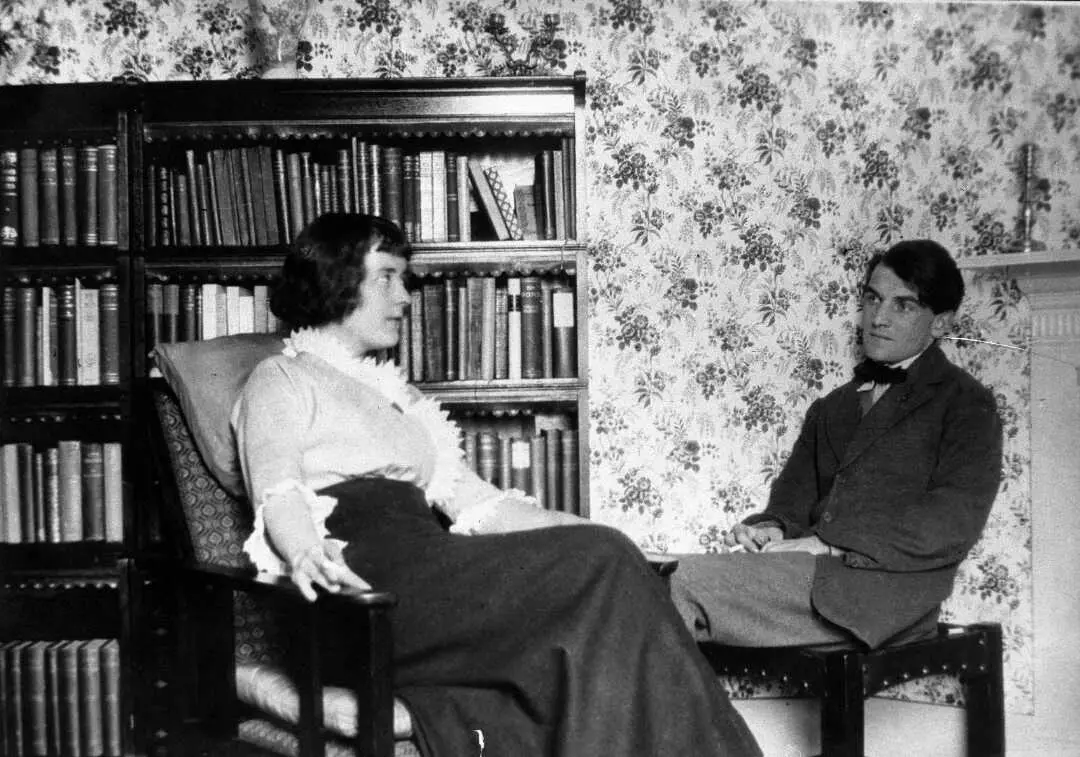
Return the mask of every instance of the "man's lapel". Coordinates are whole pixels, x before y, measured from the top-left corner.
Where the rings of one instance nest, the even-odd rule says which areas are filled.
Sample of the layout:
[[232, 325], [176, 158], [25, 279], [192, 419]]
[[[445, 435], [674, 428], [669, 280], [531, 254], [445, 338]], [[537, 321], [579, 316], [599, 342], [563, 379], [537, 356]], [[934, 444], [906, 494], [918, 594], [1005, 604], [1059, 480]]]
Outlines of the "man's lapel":
[[908, 378], [904, 383], [891, 386], [872, 407], [856, 430], [842, 458], [841, 467], [849, 465], [905, 417], [930, 400], [942, 378], [944, 369], [948, 366], [948, 361], [936, 344], [930, 346], [910, 368]]

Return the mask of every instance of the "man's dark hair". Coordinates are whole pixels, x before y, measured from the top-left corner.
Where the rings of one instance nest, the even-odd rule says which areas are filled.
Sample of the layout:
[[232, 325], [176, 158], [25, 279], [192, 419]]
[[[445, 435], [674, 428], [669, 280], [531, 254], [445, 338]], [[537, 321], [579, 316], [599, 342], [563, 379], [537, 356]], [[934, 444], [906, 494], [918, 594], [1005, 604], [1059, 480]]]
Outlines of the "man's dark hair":
[[327, 213], [315, 219], [298, 234], [291, 245], [271, 294], [270, 307], [273, 314], [293, 328], [314, 327], [341, 320], [360, 305], [359, 286], [364, 281], [366, 256], [372, 252], [380, 252], [408, 259], [412, 250], [399, 227], [387, 219], [375, 216], [350, 213]]
[[882, 253], [875, 254], [868, 263], [863, 286], [867, 286], [877, 265], [882, 264], [886, 266], [919, 295], [919, 300], [936, 314], [957, 310], [964, 296], [965, 288], [963, 278], [951, 254], [941, 245], [931, 240], [918, 239], [902, 241]]

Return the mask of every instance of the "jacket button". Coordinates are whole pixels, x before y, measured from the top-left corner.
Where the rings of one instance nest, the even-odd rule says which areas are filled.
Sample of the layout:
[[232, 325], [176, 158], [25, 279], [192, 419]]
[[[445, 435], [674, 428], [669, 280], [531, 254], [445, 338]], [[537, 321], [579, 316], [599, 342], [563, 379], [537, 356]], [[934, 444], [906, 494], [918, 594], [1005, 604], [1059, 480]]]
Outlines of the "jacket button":
[[822, 519], [825, 523], [831, 523], [833, 519], [833, 516], [831, 512], [827, 512], [823, 514]]

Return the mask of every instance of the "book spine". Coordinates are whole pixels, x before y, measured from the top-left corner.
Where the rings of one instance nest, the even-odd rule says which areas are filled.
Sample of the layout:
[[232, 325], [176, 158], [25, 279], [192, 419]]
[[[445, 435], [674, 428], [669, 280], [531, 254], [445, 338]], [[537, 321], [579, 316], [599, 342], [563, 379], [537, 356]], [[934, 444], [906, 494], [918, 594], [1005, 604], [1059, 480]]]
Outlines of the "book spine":
[[563, 429], [560, 434], [561, 440], [562, 496], [563, 509], [574, 514], [580, 514], [578, 439], [577, 431], [573, 429]]
[[466, 344], [467, 364], [464, 374], [464, 378], [473, 380], [482, 378], [483, 350], [483, 278], [472, 276], [466, 279], [466, 298], [467, 316], [465, 323]]
[[383, 215], [384, 211], [382, 205], [383, 193], [380, 169], [382, 162], [382, 146], [374, 143], [367, 143], [367, 149], [368, 157], [367, 168], [370, 199], [370, 205], [369, 210], [372, 215]]
[[498, 445], [498, 486], [504, 490], [513, 488], [512, 442], [512, 438], [505, 433], [497, 433]]
[[170, 193], [171, 182], [168, 169], [163, 166], [156, 167], [155, 184], [154, 206], [157, 245], [168, 246], [175, 244], [172, 223], [172, 217], [170, 205]]
[[19, 228], [22, 246], [26, 248], [35, 248], [40, 246], [39, 172], [37, 149], [30, 147], [20, 149], [18, 163], [19, 185], [18, 193], [19, 197], [20, 221]]
[[60, 244], [60, 212], [58, 155], [55, 148], [42, 148], [39, 155], [40, 165], [41, 228], [41, 244], [48, 246], [56, 246]]
[[481, 320], [480, 341], [481, 345], [480, 356], [480, 378], [484, 380], [491, 380], [495, 378], [496, 349], [496, 280], [492, 277], [484, 277], [481, 282]]
[[505, 282], [497, 282], [495, 294], [495, 322], [494, 351], [495, 355], [494, 378], [499, 380], [508, 378], [508, 298]]
[[522, 319], [522, 280], [518, 277], [510, 277], [507, 281], [507, 291], [508, 303], [507, 328], [508, 380], [519, 380], [523, 378]]
[[165, 283], [162, 288], [162, 331], [161, 336], [162, 340], [168, 343], [174, 343], [178, 341], [179, 333], [179, 285], [175, 283]]
[[472, 204], [469, 185], [468, 157], [460, 154], [457, 158], [457, 171], [458, 221], [460, 241], [466, 242], [472, 240], [471, 223], [471, 212]]
[[195, 190], [194, 194], [198, 215], [197, 227], [199, 235], [200, 244], [209, 245], [214, 243], [213, 228], [211, 218], [213, 210], [210, 197], [210, 186], [208, 173], [203, 163], [195, 163]]
[[80, 385], [100, 385], [100, 379], [100, 298], [98, 289], [86, 287], [79, 290], [77, 303], [79, 327], [77, 333], [79, 359]]
[[203, 167], [208, 193], [208, 243], [216, 246], [225, 244], [221, 219], [222, 211], [222, 193], [219, 184], [219, 168], [215, 163], [215, 158], [219, 151], [211, 150], [206, 153], [206, 163]]
[[108, 385], [120, 384], [119, 286], [114, 282], [102, 282], [99, 291], [99, 325], [101, 364], [101, 383]]
[[60, 543], [63, 539], [62, 534], [59, 475], [59, 456], [57, 447], [49, 447], [43, 451], [43, 466], [46, 536], [46, 540], [50, 543]]
[[474, 473], [476, 473], [478, 468], [477, 459], [477, 434], [469, 428], [462, 428], [462, 439], [463, 459], [466, 467]]
[[498, 439], [492, 431], [483, 430], [477, 433], [477, 473], [480, 478], [489, 483], [495, 484], [498, 470]]
[[18, 371], [17, 386], [24, 387], [35, 386], [36, 380], [37, 325], [36, 290], [30, 287], [19, 287], [16, 292], [16, 329], [17, 347], [16, 351]]
[[199, 285], [188, 283], [179, 286], [178, 321], [178, 341], [191, 341], [196, 339], [198, 335], [196, 304], [196, 290]]
[[104, 508], [104, 536], [106, 541], [117, 543], [123, 541], [123, 449], [121, 444], [117, 442], [106, 442], [102, 444], [103, 450], [103, 486]]
[[285, 153], [280, 149], [274, 148], [272, 155], [272, 166], [276, 212], [280, 232], [278, 242], [285, 244], [291, 242], [293, 237], [298, 230], [294, 225], [291, 211], [289, 173], [286, 167], [287, 161]]
[[20, 522], [22, 527], [21, 539], [22, 543], [34, 543], [36, 534], [36, 508], [34, 498], [35, 491], [34, 482], [34, 453], [32, 445], [24, 442], [16, 444], [18, 461]]
[[436, 150], [431, 152], [432, 188], [432, 239], [437, 242], [444, 242], [448, 240], [446, 154], [441, 150]]
[[78, 150], [73, 146], [65, 146], [60, 149], [60, 176], [61, 244], [65, 246], [75, 246], [79, 243], [78, 228], [79, 204], [78, 191]]
[[83, 539], [87, 541], [102, 541], [105, 537], [104, 465], [102, 442], [83, 442], [81, 450], [82, 456], [82, 477]]
[[461, 222], [459, 205], [458, 160], [456, 152], [446, 152], [444, 161], [446, 178], [445, 177], [446, 199], [445, 207], [446, 227], [446, 239], [450, 242], [456, 242], [461, 240], [460, 226]]
[[570, 288], [562, 285], [557, 285], [552, 291], [552, 320], [554, 367], [554, 377], [559, 378], [571, 378], [577, 375], [577, 358], [574, 293]]
[[522, 234], [522, 238], [526, 240], [538, 240], [540, 236], [537, 214], [536, 193], [536, 185], [519, 185], [514, 188], [514, 209]]
[[543, 150], [538, 157], [539, 163], [537, 170], [537, 175], [539, 179], [539, 190], [537, 194], [538, 214], [542, 221], [541, 230], [543, 239], [551, 240], [556, 238], [555, 198], [554, 154], [553, 150]]
[[0, 299], [0, 325], [3, 350], [2, 383], [4, 387], [14, 387], [18, 381], [16, 337], [17, 331], [17, 293], [15, 287], [5, 286], [2, 290], [2, 299]]
[[546, 470], [546, 499], [545, 506], [551, 510], [563, 510], [562, 499], [561, 466], [561, 431], [556, 428], [549, 428], [542, 431], [545, 440]]
[[350, 151], [346, 148], [337, 150], [336, 157], [337, 171], [335, 175], [337, 190], [337, 198], [336, 209], [340, 212], [353, 212], [353, 179], [351, 171], [351, 164]]
[[99, 245], [98, 211], [98, 176], [99, 168], [97, 147], [85, 145], [78, 148], [77, 157], [76, 189], [77, 205], [78, 243], [89, 246]]
[[55, 386], [57, 382], [58, 357], [56, 340], [57, 336], [57, 306], [55, 293], [50, 286], [40, 287], [38, 309], [40, 315], [37, 334], [39, 351], [38, 358], [39, 370], [38, 383], [43, 386]]
[[381, 170], [380, 195], [381, 199], [381, 215], [392, 221], [402, 229], [404, 225], [403, 204], [402, 159], [402, 151], [400, 147], [386, 146], [380, 152], [380, 161], [376, 164]]
[[542, 323], [540, 306], [541, 296], [540, 278], [529, 276], [521, 279], [521, 377], [525, 379], [534, 379], [543, 378], [541, 342]]
[[553, 167], [554, 213], [556, 239], [567, 239], [567, 216], [565, 170], [562, 150], [553, 150], [552, 163]]
[[121, 683], [120, 650], [118, 640], [109, 638], [101, 647], [102, 708], [103, 712], [103, 738], [106, 757], [118, 756], [122, 754], [122, 724], [120, 687]]
[[540, 328], [542, 376], [546, 378], [554, 377], [554, 363], [552, 321], [552, 307], [551, 294], [553, 286], [551, 279], [543, 278], [539, 281], [541, 286], [539, 298], [541, 330]]
[[82, 541], [84, 532], [81, 469], [82, 461], [81, 442], [71, 440], [63, 440], [58, 442], [58, 472], [61, 538], [62, 543]]
[[445, 345], [443, 344], [445, 328], [445, 291], [440, 283], [426, 283], [422, 285], [424, 322], [423, 334], [424, 344], [424, 371], [425, 381], [445, 381]]
[[44, 453], [34, 450], [33, 455], [33, 514], [34, 532], [33, 537], [35, 542], [42, 543], [47, 542], [47, 529], [45, 509], [45, 482]]
[[261, 175], [260, 192], [263, 208], [263, 220], [266, 227], [265, 232], [266, 245], [279, 245], [286, 241], [282, 239], [279, 223], [272, 149], [267, 145], [261, 145], [256, 148], [257, 163], [259, 168], [257, 172]]
[[464, 379], [474, 379], [478, 376], [471, 374], [470, 360], [471, 350], [479, 338], [470, 332], [470, 301], [471, 297], [468, 285], [469, 278], [467, 278], [456, 288], [457, 306], [457, 320], [455, 326], [457, 337], [457, 358], [459, 369], [459, 378]]
[[353, 137], [350, 141], [350, 155], [353, 167], [354, 195], [355, 208], [359, 213], [368, 214], [372, 212], [370, 177], [371, 170], [369, 164], [370, 156], [367, 142]]
[[459, 339], [458, 296], [459, 283], [454, 277], [444, 279], [445, 316], [444, 323], [444, 342], [446, 353], [446, 381], [454, 381], [466, 378], [460, 359], [458, 344]]
[[59, 662], [61, 727], [63, 757], [83, 757], [81, 736], [82, 730], [80, 707], [79, 668], [79, 649], [82, 642], [70, 641], [63, 644], [58, 651]]
[[30, 643], [24, 641], [15, 643], [7, 649], [8, 712], [8, 749], [14, 757], [23, 757], [25, 753], [26, 740], [28, 734], [23, 716], [24, 702], [24, 694], [23, 649]]
[[88, 640], [81, 644], [78, 651], [78, 677], [82, 754], [86, 757], [102, 757], [104, 749], [101, 664], [100, 655], [101, 640]]
[[23, 672], [25, 680], [24, 695], [26, 743], [26, 754], [32, 757], [48, 757], [48, 707], [46, 683], [45, 649], [49, 642], [36, 641], [24, 648]]
[[12, 544], [20, 543], [22, 538], [21, 510], [17, 505], [19, 500], [18, 449], [15, 443], [0, 445], [0, 494], [2, 498], [3, 506], [0, 510], [0, 516], [3, 520], [0, 524], [0, 542]]
[[563, 175], [563, 182], [565, 197], [566, 231], [568, 239], [577, 239], [577, 209], [576, 186], [576, 151], [575, 140], [571, 137], [562, 137], [562, 155], [564, 168]]
[[118, 242], [118, 208], [117, 145], [107, 144], [97, 147], [99, 168], [97, 180], [98, 208], [98, 228], [100, 245], [116, 246]]
[[63, 743], [61, 712], [61, 687], [59, 650], [65, 642], [54, 642], [47, 645], [45, 652], [45, 663], [47, 710], [47, 745], [49, 757], [58, 757], [62, 755]]
[[411, 351], [410, 362], [410, 381], [415, 382], [421, 382], [425, 380], [424, 365], [425, 356], [424, 341], [424, 313], [423, 294], [420, 289], [415, 289], [410, 292], [411, 302], [409, 316], [411, 333], [410, 338]]
[[305, 223], [300, 155], [294, 151], [286, 155], [285, 166], [287, 194], [287, 203], [289, 211], [289, 220], [288, 227], [293, 238], [303, 229]]
[[179, 246], [191, 246], [193, 239], [191, 224], [192, 220], [189, 205], [189, 184], [186, 176], [179, 172], [172, 172], [171, 177], [170, 209], [172, 213], [172, 225], [175, 230], [175, 244]]
[[20, 209], [19, 204], [19, 153], [15, 150], [2, 150], [0, 154], [0, 246], [14, 247], [19, 244]]
[[533, 491], [532, 476], [531, 447], [528, 440], [517, 438], [508, 438], [510, 445], [510, 484], [512, 488], [517, 489], [528, 494]]
[[418, 169], [417, 174], [418, 187], [419, 231], [418, 239], [424, 241], [434, 241], [434, 209], [433, 172], [433, 151], [421, 151], [417, 156]]
[[59, 288], [57, 299], [58, 364], [59, 364], [58, 378], [60, 386], [75, 386], [78, 381], [78, 367], [76, 307], [76, 298], [75, 283], [63, 283]]
[[547, 498], [547, 477], [546, 466], [547, 462], [546, 451], [546, 440], [542, 434], [534, 433], [528, 441], [530, 452], [531, 474], [531, 489], [529, 493], [536, 498], [541, 507], [546, 507]]

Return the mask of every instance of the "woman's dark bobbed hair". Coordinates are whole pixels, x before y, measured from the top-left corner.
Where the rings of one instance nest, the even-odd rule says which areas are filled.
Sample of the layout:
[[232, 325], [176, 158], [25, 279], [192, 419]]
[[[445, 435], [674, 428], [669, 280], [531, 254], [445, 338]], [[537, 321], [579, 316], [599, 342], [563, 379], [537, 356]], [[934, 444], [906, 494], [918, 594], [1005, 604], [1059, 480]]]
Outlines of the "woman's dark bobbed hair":
[[292, 328], [313, 327], [339, 321], [360, 305], [359, 287], [364, 279], [366, 256], [372, 252], [380, 252], [408, 259], [412, 250], [399, 227], [387, 219], [376, 216], [351, 213], [327, 213], [317, 218], [300, 231], [291, 245], [271, 294], [270, 306], [273, 313]]

